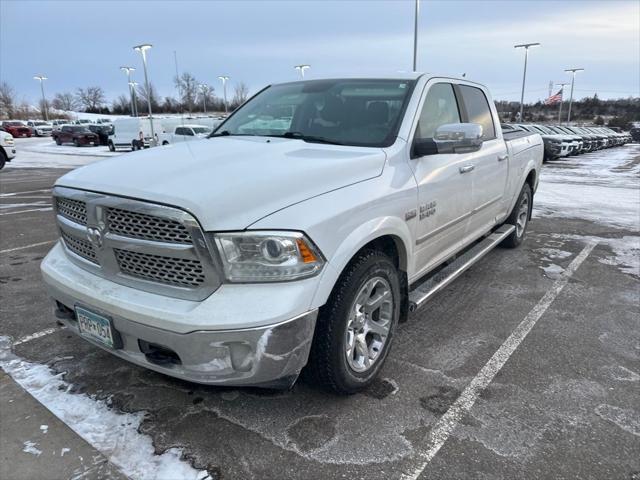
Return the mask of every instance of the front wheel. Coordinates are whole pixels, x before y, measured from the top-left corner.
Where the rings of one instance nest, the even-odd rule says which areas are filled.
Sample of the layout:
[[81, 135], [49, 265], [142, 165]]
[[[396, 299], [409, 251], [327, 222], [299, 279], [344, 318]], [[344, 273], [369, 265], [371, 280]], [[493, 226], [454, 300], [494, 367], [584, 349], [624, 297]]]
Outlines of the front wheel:
[[80, 145], [79, 141], [77, 140], [79, 139], [74, 139], [73, 142], [76, 147], [79, 147]]
[[4, 167], [6, 163], [6, 155], [2, 149], [0, 149], [0, 169], [1, 171]]
[[109, 151], [114, 152], [116, 151], [114, 150], [116, 150], [114, 145], [113, 142], [109, 142], [108, 145]]
[[58, 136], [55, 140], [55, 141], [58, 146], [61, 146], [62, 144], [61, 140]]
[[525, 237], [531, 213], [532, 203], [533, 197], [531, 188], [529, 183], [524, 184], [514, 208], [505, 223], [512, 225], [515, 227], [514, 231], [500, 244], [503, 246], [509, 248], [514, 248], [520, 245], [523, 241]]
[[308, 367], [310, 375], [325, 389], [341, 394], [352, 394], [364, 389], [372, 383], [387, 357], [400, 313], [400, 283], [397, 269], [391, 259], [382, 252], [375, 250], [365, 250], [352, 260], [340, 277], [332, 292], [326, 305], [321, 308], [315, 330]]

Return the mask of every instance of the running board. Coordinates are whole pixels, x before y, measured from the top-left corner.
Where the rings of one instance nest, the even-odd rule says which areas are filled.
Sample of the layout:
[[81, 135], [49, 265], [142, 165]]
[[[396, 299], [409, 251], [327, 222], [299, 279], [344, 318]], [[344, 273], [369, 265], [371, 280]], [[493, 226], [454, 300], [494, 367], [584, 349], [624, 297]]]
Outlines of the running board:
[[499, 244], [515, 230], [514, 226], [505, 224], [497, 229], [448, 265], [443, 268], [426, 281], [409, 293], [409, 311], [413, 312], [421, 306], [438, 292], [447, 286], [469, 268], [481, 259]]

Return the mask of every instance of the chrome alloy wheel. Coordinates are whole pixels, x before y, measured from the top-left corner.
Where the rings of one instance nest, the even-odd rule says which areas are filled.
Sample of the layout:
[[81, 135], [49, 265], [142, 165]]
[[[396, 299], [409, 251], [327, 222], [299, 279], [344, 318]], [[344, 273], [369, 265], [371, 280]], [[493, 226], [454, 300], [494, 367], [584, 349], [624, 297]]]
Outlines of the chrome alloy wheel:
[[345, 351], [348, 364], [355, 372], [365, 372], [373, 366], [380, 355], [386, 343], [392, 322], [394, 309], [393, 296], [389, 282], [381, 277], [374, 277], [366, 282], [359, 291], [350, 309], [346, 332]]
[[523, 198], [519, 207], [516, 223], [516, 235], [519, 239], [524, 234], [527, 224], [529, 216], [529, 198], [527, 195], [523, 195]]

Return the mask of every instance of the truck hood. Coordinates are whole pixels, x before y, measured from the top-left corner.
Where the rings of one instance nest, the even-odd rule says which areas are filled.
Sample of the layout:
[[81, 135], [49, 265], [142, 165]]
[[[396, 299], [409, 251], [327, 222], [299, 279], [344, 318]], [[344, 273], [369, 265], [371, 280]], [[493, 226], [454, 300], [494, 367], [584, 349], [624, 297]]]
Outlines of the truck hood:
[[382, 173], [386, 158], [383, 149], [306, 143], [301, 140], [260, 137], [218, 137], [175, 145], [164, 146], [136, 152], [97, 162], [70, 172], [57, 181], [56, 185], [134, 198], [179, 207], [192, 213], [206, 230], [226, 230], [243, 229], [267, 215], [315, 196], [378, 176]]

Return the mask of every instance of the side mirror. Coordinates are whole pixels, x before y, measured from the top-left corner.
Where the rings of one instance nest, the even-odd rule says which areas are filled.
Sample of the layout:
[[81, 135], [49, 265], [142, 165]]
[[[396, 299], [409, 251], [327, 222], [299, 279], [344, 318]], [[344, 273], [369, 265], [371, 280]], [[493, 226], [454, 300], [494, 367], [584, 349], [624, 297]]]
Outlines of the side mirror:
[[434, 137], [434, 141], [437, 145], [438, 153], [469, 153], [477, 151], [481, 148], [483, 142], [482, 137], [483, 133], [483, 129], [481, 125], [472, 123], [458, 123], [454, 124], [446, 124], [437, 128]]

